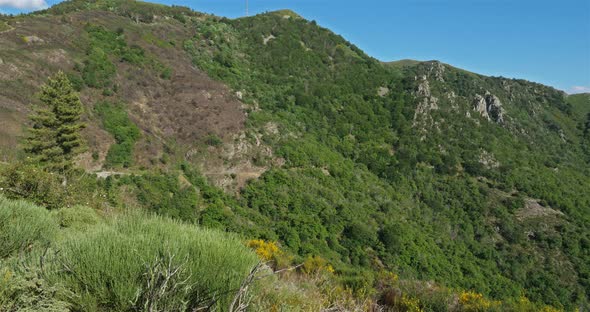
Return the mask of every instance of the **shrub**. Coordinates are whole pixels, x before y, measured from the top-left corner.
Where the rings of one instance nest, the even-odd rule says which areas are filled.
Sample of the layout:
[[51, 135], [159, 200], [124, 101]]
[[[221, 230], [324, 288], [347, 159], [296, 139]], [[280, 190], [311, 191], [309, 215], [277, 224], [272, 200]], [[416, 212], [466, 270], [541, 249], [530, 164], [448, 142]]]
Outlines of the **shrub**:
[[263, 240], [258, 239], [248, 241], [246, 245], [254, 250], [259, 257], [263, 260], [269, 261], [274, 259], [273, 258], [277, 255], [281, 253], [280, 249], [275, 242], [267, 242]]
[[166, 67], [161, 71], [160, 76], [161, 78], [166, 80], [170, 80], [172, 75], [172, 69], [170, 67]]
[[0, 190], [8, 197], [12, 199], [26, 199], [34, 202], [39, 205], [42, 205], [50, 209], [56, 208], [63, 204], [66, 194], [64, 187], [61, 186], [62, 178], [58, 175], [47, 172], [36, 166], [32, 165], [19, 164], [15, 164], [9, 166], [0, 172]]
[[20, 251], [29, 250], [35, 245], [42, 245], [48, 243], [55, 233], [57, 228], [56, 224], [51, 218], [47, 210], [24, 201], [13, 201], [0, 196], [0, 259], [9, 257]]
[[410, 297], [403, 295], [401, 299], [401, 311], [414, 312], [421, 312], [425, 311], [420, 307], [420, 302], [418, 299]]
[[88, 58], [84, 63], [84, 67], [82, 71], [82, 78], [88, 87], [98, 88], [109, 87], [112, 85], [112, 81], [116, 74], [116, 67], [109, 59], [107, 55], [103, 49], [94, 46], [88, 53]]
[[70, 207], [62, 208], [52, 212], [52, 216], [62, 228], [83, 229], [95, 224], [99, 223], [100, 219], [94, 210], [94, 209], [84, 206], [76, 206]]
[[4, 194], [8, 199], [25, 199], [34, 203], [49, 209], [56, 209], [62, 207], [66, 207], [82, 203], [92, 207], [97, 207], [101, 206], [105, 195], [100, 183], [95, 176], [86, 174], [83, 170], [76, 170], [68, 172], [66, 176], [56, 174], [45, 171], [37, 166], [29, 164], [17, 163], [0, 170], [0, 194]]
[[108, 167], [115, 167], [119, 166], [128, 167], [132, 165], [133, 161], [133, 151], [135, 143], [139, 138], [141, 134], [139, 128], [130, 120], [125, 108], [122, 104], [114, 104], [106, 102], [96, 104], [95, 109], [102, 120], [104, 128], [114, 136], [116, 143], [111, 146], [107, 154], [105, 164]]
[[[137, 200], [150, 211], [160, 215], [189, 222], [195, 221], [197, 217], [197, 205], [199, 198], [194, 188], [181, 185], [177, 174], [145, 174], [141, 176], [134, 176], [125, 180], [136, 187], [137, 191]], [[200, 224], [208, 226], [207, 221]]]
[[6, 267], [0, 269], [0, 311], [12, 311], [31, 312], [35, 311], [58, 312], [69, 311], [70, 305], [62, 299], [69, 293], [62, 287], [50, 285], [40, 277], [40, 272], [37, 270], [26, 270], [23, 272], [15, 272]]
[[319, 256], [309, 256], [305, 261], [303, 264], [303, 271], [308, 274], [315, 274], [323, 272], [334, 273], [334, 269], [333, 268], [326, 260]]
[[498, 305], [500, 302], [491, 301], [485, 298], [482, 294], [470, 291], [463, 291], [459, 296], [459, 302], [461, 306], [461, 311], [486, 311], [493, 307]]
[[217, 146], [221, 146], [223, 143], [222, 139], [218, 137], [218, 136], [214, 134], [211, 134], [206, 137], [205, 141], [207, 145], [217, 147]]
[[[50, 262], [52, 266], [47, 278], [54, 283], [61, 283], [77, 295], [70, 297], [77, 310], [88, 311], [106, 309], [113, 311], [141, 310], [147, 306], [153, 307], [159, 300], [167, 308], [175, 308], [164, 303], [185, 304], [186, 308], [191, 310], [214, 303], [223, 311], [228, 305], [234, 294], [257, 261], [255, 254], [250, 252], [236, 237], [212, 230], [202, 229], [157, 217], [146, 217], [130, 215], [106, 224], [96, 226], [81, 234], [72, 235], [59, 242], [55, 249], [61, 251], [55, 254]], [[160, 283], [163, 276], [167, 276], [174, 282], [168, 287]], [[168, 268], [179, 269], [173, 277]]]

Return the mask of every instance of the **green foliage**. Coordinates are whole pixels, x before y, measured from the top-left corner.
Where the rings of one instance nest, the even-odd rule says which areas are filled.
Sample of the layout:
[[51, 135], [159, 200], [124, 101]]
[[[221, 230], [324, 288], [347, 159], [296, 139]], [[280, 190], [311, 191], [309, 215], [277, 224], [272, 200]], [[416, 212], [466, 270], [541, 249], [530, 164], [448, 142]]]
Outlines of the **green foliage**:
[[206, 144], [210, 146], [219, 146], [223, 144], [223, 141], [218, 136], [214, 134], [209, 134], [205, 139]]
[[0, 176], [0, 180], [2, 191], [7, 197], [15, 199], [26, 199], [51, 209], [63, 206], [66, 195], [66, 190], [62, 185], [62, 179], [58, 176], [44, 170], [38, 166], [21, 164], [14, 164], [2, 169]]
[[203, 14], [192, 11], [190, 8], [176, 5], [168, 6], [160, 4], [145, 2], [139, 2], [132, 0], [99, 0], [90, 2], [83, 0], [70, 0], [72, 1], [62, 2], [53, 6], [47, 10], [37, 11], [38, 14], [50, 13], [59, 15], [74, 12], [80, 10], [105, 10], [124, 17], [129, 18], [138, 23], [152, 23], [154, 20], [154, 16], [165, 17], [170, 17], [182, 23], [186, 22], [187, 17], [196, 16], [200, 16]]
[[5, 22], [4, 21], [0, 21], [0, 32], [3, 32], [11, 29], [12, 27]]
[[[201, 229], [160, 218], [151, 218], [135, 215], [131, 215], [71, 236], [59, 242], [55, 248], [60, 251], [50, 261], [52, 267], [48, 269], [47, 279], [53, 283], [60, 283], [77, 295], [70, 298], [76, 309], [88, 311], [95, 310], [126, 311], [156, 304], [170, 307], [170, 304], [183, 305], [183, 310], [187, 309], [192, 310], [215, 302], [220, 310], [226, 310], [233, 295], [257, 260], [256, 256], [244, 246], [233, 236], [210, 230]], [[156, 297], [148, 281], [155, 281], [154, 275], [165, 272], [164, 265], [179, 269], [178, 276], [168, 276], [172, 278], [170, 286], [161, 288], [162, 294]], [[155, 299], [162, 299], [162, 302], [149, 302]]]
[[137, 190], [137, 198], [140, 203], [150, 211], [163, 215], [187, 221], [195, 221], [197, 214], [197, 204], [198, 198], [194, 188], [185, 185], [181, 186], [178, 175], [170, 174], [147, 174], [141, 176], [125, 177], [122, 182], [131, 184], [136, 186]]
[[58, 224], [61, 228], [65, 228], [77, 230], [82, 230], [99, 223], [101, 219], [97, 214], [95, 210], [89, 207], [83, 206], [79, 206], [67, 207], [62, 208], [52, 211], [52, 217]]
[[84, 149], [84, 143], [80, 131], [86, 126], [80, 121], [83, 110], [78, 94], [74, 90], [66, 75], [60, 71], [43, 86], [40, 97], [43, 106], [37, 109], [34, 114], [30, 116], [33, 126], [29, 130], [30, 134], [25, 143], [25, 149], [35, 161], [51, 171], [63, 172], [72, 168], [74, 157]]
[[[436, 281], [452, 286], [472, 289], [495, 298], [514, 298], [523, 292], [532, 300], [572, 308], [568, 302], [585, 302], [586, 278], [575, 273], [587, 272], [587, 255], [564, 248], [562, 241], [577, 246], [590, 234], [586, 231], [588, 219], [579, 208], [589, 206], [587, 167], [580, 162], [580, 150], [561, 138], [562, 134], [575, 141], [579, 133], [571, 117], [578, 106], [567, 103], [564, 95], [553, 89], [524, 81], [480, 76], [443, 65], [442, 82], [434, 77], [437, 64], [432, 62], [416, 62], [400, 67], [385, 67], [340, 37], [303, 19], [285, 19], [279, 14], [264, 14], [230, 21], [210, 19], [199, 24], [197, 35], [183, 44], [197, 66], [244, 94], [244, 101], [261, 107], [266, 111], [252, 113], [249, 120], [251, 127], [261, 127], [269, 120], [280, 124], [285, 135], [264, 138], [286, 162], [285, 168], [270, 170], [242, 191], [242, 205], [260, 215], [258, 219], [272, 225], [273, 233], [265, 233], [270, 240], [277, 236], [286, 247], [302, 256], [321, 255], [343, 267], [354, 267], [349, 280], [356, 280], [362, 266], [370, 270], [381, 264], [408, 277]], [[488, 91], [500, 97], [510, 118], [505, 126], [464, 117], [471, 108], [473, 96]], [[517, 216], [524, 211], [524, 197], [544, 199], [541, 203], [568, 214], [544, 231], [539, 220], [524, 221]], [[415, 116], [416, 107], [424, 98], [413, 96], [423, 75], [429, 79], [431, 93], [439, 99], [439, 109], [428, 112], [437, 125], [422, 124]], [[547, 253], [570, 263], [556, 266], [544, 261]], [[491, 167], [480, 160], [486, 155], [493, 155], [500, 167]], [[546, 114], [530, 117], [539, 109], [519, 103], [539, 103]], [[523, 136], [515, 129], [521, 126], [532, 131]], [[390, 95], [379, 96], [377, 90], [386, 86]], [[508, 259], [527, 259], [521, 266]], [[516, 191], [514, 198], [504, 192]], [[533, 231], [536, 238], [526, 236]], [[451, 90], [457, 99], [452, 102]]]
[[56, 224], [51, 218], [47, 210], [24, 201], [11, 201], [0, 195], [0, 260], [16, 254], [30, 251], [33, 247], [46, 245], [52, 238], [56, 232], [57, 228]]
[[26, 199], [49, 209], [56, 209], [62, 207], [67, 207], [83, 203], [95, 207], [101, 207], [105, 192], [102, 183], [93, 176], [80, 171], [70, 171], [64, 176], [59, 175], [49, 172], [37, 166], [30, 164], [17, 163], [0, 169], [0, 192], [10, 199]]
[[110, 88], [114, 82], [112, 81], [116, 74], [116, 66], [111, 62], [103, 49], [99, 47], [93, 47], [88, 53], [88, 58], [84, 63], [84, 67], [82, 71], [82, 78], [86, 85], [95, 88]]
[[164, 67], [161, 72], [160, 74], [160, 78], [168, 80], [170, 80], [172, 76], [173, 70], [169, 67]]
[[52, 213], [41, 207], [22, 201], [15, 201], [0, 197], [0, 260], [0, 309], [8, 311], [107, 311], [135, 311], [146, 310], [169, 311], [186, 311], [206, 307], [226, 311], [235, 294], [258, 259], [236, 236], [213, 230], [208, 230], [158, 217], [150, 217], [140, 213], [134, 213], [106, 220], [99, 219], [91, 208], [81, 207], [64, 208]]
[[123, 104], [114, 104], [106, 102], [96, 103], [95, 109], [102, 121], [105, 129], [114, 136], [116, 143], [111, 146], [106, 157], [105, 166], [110, 167], [128, 167], [132, 165], [133, 161], [133, 150], [135, 143], [139, 138], [141, 134], [139, 128], [130, 120]]
[[172, 69], [164, 65], [158, 60], [150, 55], [141, 47], [137, 45], [128, 45], [125, 36], [125, 31], [122, 27], [114, 31], [109, 30], [102, 26], [97, 26], [90, 24], [86, 24], [85, 29], [89, 37], [89, 42], [86, 60], [84, 62], [84, 66], [81, 71], [82, 78], [87, 85], [94, 88], [104, 88], [103, 95], [110, 96], [117, 91], [113, 81], [117, 73], [117, 64], [113, 63], [112, 59], [139, 67], [145, 67], [153, 69], [163, 79], [170, 79], [172, 73]]
[[41, 277], [42, 273], [40, 269], [25, 269], [20, 272], [14, 272], [8, 267], [2, 267], [0, 270], [0, 310], [5, 311], [11, 311], [32, 312], [36, 311], [57, 312], [61, 312], [70, 311], [71, 305], [64, 300], [69, 293], [63, 287], [55, 285], [50, 285]]

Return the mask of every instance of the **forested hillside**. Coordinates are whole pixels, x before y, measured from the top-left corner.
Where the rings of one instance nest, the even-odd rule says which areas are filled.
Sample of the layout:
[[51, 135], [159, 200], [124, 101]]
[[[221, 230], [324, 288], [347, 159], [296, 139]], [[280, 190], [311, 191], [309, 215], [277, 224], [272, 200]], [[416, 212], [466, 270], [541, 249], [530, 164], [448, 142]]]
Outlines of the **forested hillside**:
[[[18, 288], [55, 310], [145, 311], [190, 310], [210, 303], [209, 309], [231, 310], [234, 292], [242, 287], [256, 262], [251, 247], [272, 271], [288, 269], [250, 287], [250, 310], [370, 310], [378, 307], [395, 311], [585, 311], [590, 303], [590, 95], [572, 95], [534, 82], [479, 75], [435, 61], [381, 63], [336, 34], [288, 10], [230, 20], [189, 10], [126, 0], [70, 1], [27, 15], [0, 18], [0, 192], [9, 199], [0, 198], [0, 224], [19, 213], [16, 205], [26, 206], [40, 221], [31, 232], [50, 231], [52, 236], [16, 237], [8, 251], [0, 250], [2, 270], [27, 285], [33, 273], [43, 289]], [[80, 98], [81, 140], [72, 168], [54, 163], [67, 159], [68, 142], [58, 139], [63, 157], [31, 148], [31, 135], [39, 132], [40, 109], [50, 103], [47, 86]], [[153, 297], [153, 275], [168, 261], [183, 269], [165, 298]], [[214, 287], [196, 279], [208, 259], [185, 260], [195, 254], [213, 259], [211, 271], [227, 273], [228, 284]], [[5, 279], [0, 286], [0, 309], [16, 310], [21, 304]], [[109, 254], [149, 244], [119, 262]], [[84, 256], [94, 259], [89, 265], [59, 270], [64, 265], [82, 264]], [[93, 249], [96, 241], [108, 241], [101, 253]], [[131, 272], [120, 276], [109, 268]], [[72, 213], [76, 230], [67, 224]], [[37, 205], [12, 201], [21, 198]], [[147, 272], [135, 266], [144, 262]], [[165, 243], [179, 242], [167, 250]], [[163, 305], [150, 306], [158, 298]]]

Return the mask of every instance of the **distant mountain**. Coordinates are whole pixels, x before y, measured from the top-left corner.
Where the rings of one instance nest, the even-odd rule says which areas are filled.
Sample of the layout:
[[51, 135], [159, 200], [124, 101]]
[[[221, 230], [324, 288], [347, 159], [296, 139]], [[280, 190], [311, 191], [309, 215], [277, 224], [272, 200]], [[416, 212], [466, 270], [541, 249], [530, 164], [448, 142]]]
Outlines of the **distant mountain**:
[[435, 61], [404, 60], [382, 64], [340, 36], [288, 10], [235, 19], [206, 15], [186, 9], [126, 0], [72, 0], [29, 15], [0, 18], [0, 156], [7, 165], [23, 160], [23, 151], [15, 147], [24, 135], [32, 106], [40, 104], [36, 94], [47, 77], [62, 69], [69, 75], [84, 102], [88, 150], [78, 161], [79, 167], [100, 177], [115, 176], [95, 185], [89, 193], [106, 194], [104, 199], [77, 199], [106, 212], [133, 207], [253, 237], [277, 242], [297, 260], [318, 255], [334, 266], [340, 283], [360, 294], [363, 289], [382, 292], [378, 280], [379, 272], [394, 271], [403, 281], [415, 281], [414, 293], [425, 310], [461, 310], [449, 298], [444, 308], [429, 305], [427, 291], [442, 288], [471, 290], [507, 304], [526, 297], [531, 303], [569, 310], [588, 308], [590, 292], [590, 94], [571, 95], [534, 82], [479, 75]]

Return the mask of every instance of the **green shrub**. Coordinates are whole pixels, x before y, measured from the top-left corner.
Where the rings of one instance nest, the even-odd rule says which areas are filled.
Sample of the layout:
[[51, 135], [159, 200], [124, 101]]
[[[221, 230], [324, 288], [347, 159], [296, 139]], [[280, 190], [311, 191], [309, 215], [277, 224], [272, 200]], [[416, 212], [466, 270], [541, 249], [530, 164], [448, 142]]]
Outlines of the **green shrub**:
[[[52, 267], [48, 274], [48, 279], [53, 283], [61, 283], [77, 295], [70, 297], [77, 310], [89, 311], [97, 310], [122, 311], [152, 309], [160, 310], [185, 309], [193, 310], [198, 307], [212, 303], [214, 298], [221, 310], [225, 310], [242, 281], [257, 262], [257, 256], [248, 250], [236, 237], [212, 230], [203, 229], [161, 218], [131, 215], [112, 222], [94, 227], [82, 234], [77, 233], [59, 243], [55, 249], [60, 251], [51, 260]], [[172, 278], [169, 287], [159, 283], [167, 277]], [[177, 275], [170, 274], [169, 268], [178, 269]]]
[[74, 170], [63, 176], [45, 171], [37, 166], [29, 164], [17, 163], [0, 170], [0, 193], [11, 199], [25, 199], [41, 206], [51, 209], [56, 209], [62, 207], [67, 207], [83, 203], [88, 206], [95, 207], [101, 206], [105, 194], [100, 182], [95, 176], [86, 174], [83, 170]]
[[180, 185], [178, 174], [146, 174], [141, 176], [136, 176], [124, 178], [123, 182], [133, 185], [137, 188], [137, 199], [140, 204], [151, 212], [164, 216], [189, 222], [195, 221], [197, 217], [197, 205], [199, 198], [194, 188]]
[[11, 26], [6, 23], [7, 22], [0, 21], [0, 32], [6, 31], [12, 28], [11, 27]]
[[55, 233], [57, 228], [56, 224], [51, 218], [47, 210], [24, 201], [13, 201], [0, 196], [0, 259], [9, 257], [19, 252], [31, 250], [34, 245], [42, 245], [48, 243]]
[[64, 187], [61, 186], [62, 178], [58, 175], [47, 172], [36, 166], [23, 164], [14, 164], [5, 168], [0, 173], [0, 189], [5, 196], [12, 199], [26, 199], [35, 203], [46, 207], [50, 209], [56, 208], [63, 204], [66, 195]]
[[172, 75], [172, 69], [169, 67], [164, 67], [161, 72], [160, 75], [161, 78], [166, 80], [170, 80], [170, 79]]
[[40, 277], [40, 270], [25, 270], [22, 272], [15, 272], [7, 267], [0, 268], [0, 311], [9, 311], [32, 312], [36, 311], [53, 312], [62, 312], [69, 311], [70, 304], [63, 300], [68, 294], [66, 290], [58, 285], [51, 285]]
[[94, 209], [84, 206], [76, 206], [70, 207], [62, 208], [52, 212], [52, 216], [56, 221], [61, 228], [83, 229], [96, 224], [100, 222], [100, 217], [98, 216]]
[[84, 67], [82, 71], [82, 78], [89, 87], [97, 88], [110, 87], [112, 84], [112, 80], [116, 73], [116, 67], [109, 59], [104, 50], [98, 47], [93, 47], [88, 53], [88, 58], [84, 63]]
[[128, 167], [132, 165], [133, 161], [133, 151], [135, 143], [139, 138], [141, 134], [139, 128], [130, 120], [125, 108], [122, 104], [114, 104], [106, 102], [96, 104], [95, 109], [102, 120], [105, 129], [114, 136], [116, 143], [111, 146], [106, 156], [105, 165], [108, 167]]
[[222, 145], [223, 143], [222, 139], [218, 136], [214, 134], [211, 134], [207, 136], [205, 140], [206, 144], [210, 146], [214, 146], [216, 147]]
[[137, 65], [140, 65], [145, 62], [146, 59], [144, 50], [140, 47], [135, 45], [130, 47], [122, 50], [121, 60], [125, 62]]

